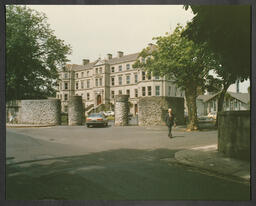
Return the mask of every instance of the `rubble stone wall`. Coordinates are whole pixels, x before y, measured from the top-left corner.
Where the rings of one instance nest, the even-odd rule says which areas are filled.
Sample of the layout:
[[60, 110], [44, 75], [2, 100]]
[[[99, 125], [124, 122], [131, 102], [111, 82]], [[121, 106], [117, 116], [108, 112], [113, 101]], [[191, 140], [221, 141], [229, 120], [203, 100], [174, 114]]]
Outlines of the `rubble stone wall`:
[[245, 160], [249, 161], [250, 159], [250, 111], [224, 111], [226, 112], [222, 112], [218, 113], [218, 150], [226, 155], [226, 156]]
[[127, 126], [128, 124], [129, 107], [128, 98], [130, 96], [126, 95], [116, 95], [115, 98], [115, 125], [118, 126]]
[[50, 125], [60, 125], [61, 104], [59, 99], [46, 99], [42, 100], [21, 100], [20, 102], [20, 106], [19, 119], [18, 123], [24, 124], [28, 124], [45, 125], [45, 124]]
[[165, 117], [169, 108], [172, 108], [176, 118], [176, 121], [177, 125], [180, 124], [184, 124], [184, 99], [181, 97], [141, 97], [140, 99], [139, 97], [138, 108], [138, 122], [139, 126], [148, 126], [165, 125]]
[[81, 96], [71, 96], [68, 105], [68, 124], [72, 126], [73, 125], [82, 125], [84, 122], [84, 108]]

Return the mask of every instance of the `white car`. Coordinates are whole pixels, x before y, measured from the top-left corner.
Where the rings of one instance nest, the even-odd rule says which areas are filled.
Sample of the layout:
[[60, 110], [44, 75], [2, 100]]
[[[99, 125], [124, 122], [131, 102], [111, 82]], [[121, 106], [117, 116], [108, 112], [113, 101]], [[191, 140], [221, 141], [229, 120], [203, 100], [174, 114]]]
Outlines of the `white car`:
[[114, 116], [114, 111], [108, 111], [104, 112], [104, 115], [107, 116]]
[[208, 117], [214, 119], [216, 119], [217, 113], [218, 112], [210, 112], [209, 114], [208, 112]]

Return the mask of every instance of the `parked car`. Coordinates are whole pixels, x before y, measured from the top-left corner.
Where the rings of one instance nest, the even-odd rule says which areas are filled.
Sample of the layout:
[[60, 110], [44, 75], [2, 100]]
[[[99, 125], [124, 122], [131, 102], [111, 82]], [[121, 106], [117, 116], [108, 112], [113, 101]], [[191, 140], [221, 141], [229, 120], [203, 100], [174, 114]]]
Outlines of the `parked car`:
[[107, 127], [108, 125], [108, 121], [104, 114], [100, 113], [93, 113], [89, 115], [86, 119], [86, 123], [87, 127], [94, 126], [103, 126]]
[[114, 116], [114, 111], [108, 111], [104, 112], [104, 115], [107, 116]]
[[208, 117], [214, 119], [216, 119], [217, 113], [218, 112], [210, 112], [209, 114], [208, 112]]

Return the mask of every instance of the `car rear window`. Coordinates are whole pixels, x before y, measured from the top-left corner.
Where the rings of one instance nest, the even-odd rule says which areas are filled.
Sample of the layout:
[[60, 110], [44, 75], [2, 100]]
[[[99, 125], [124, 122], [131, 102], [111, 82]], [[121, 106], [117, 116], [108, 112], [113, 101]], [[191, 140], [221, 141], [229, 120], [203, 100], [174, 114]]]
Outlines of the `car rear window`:
[[102, 117], [102, 115], [97, 113], [92, 113], [94, 114], [90, 114], [89, 117]]

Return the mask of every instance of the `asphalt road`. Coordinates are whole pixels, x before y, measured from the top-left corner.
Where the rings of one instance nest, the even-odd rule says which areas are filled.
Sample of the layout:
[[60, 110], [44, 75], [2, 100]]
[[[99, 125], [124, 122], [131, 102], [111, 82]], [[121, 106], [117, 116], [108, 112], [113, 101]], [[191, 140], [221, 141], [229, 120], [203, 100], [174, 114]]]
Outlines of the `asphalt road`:
[[46, 199], [79, 200], [159, 200], [248, 200], [250, 196], [250, 189], [248, 185], [239, 183], [225, 177], [221, 177], [177, 164], [174, 158], [175, 152], [192, 147], [216, 144], [217, 140], [217, 131], [193, 132], [173, 131], [174, 139], [167, 138], [167, 129], [163, 127], [148, 128], [132, 127], [87, 128], [83, 126], [68, 127], [60, 126], [61, 127], [43, 128], [8, 128], [6, 140], [7, 158], [6, 181], [7, 199]]

